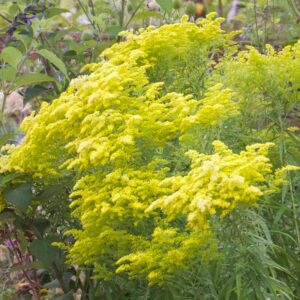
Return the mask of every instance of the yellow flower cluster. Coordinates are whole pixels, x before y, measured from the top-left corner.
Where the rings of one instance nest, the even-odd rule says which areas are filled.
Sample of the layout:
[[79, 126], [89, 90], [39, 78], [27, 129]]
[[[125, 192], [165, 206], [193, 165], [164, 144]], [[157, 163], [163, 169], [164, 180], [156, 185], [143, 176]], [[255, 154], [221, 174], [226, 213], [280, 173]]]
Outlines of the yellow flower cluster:
[[274, 144], [269, 143], [265, 144], [256, 144], [249, 146], [239, 154], [235, 154], [220, 141], [216, 141], [213, 143], [216, 153], [211, 155], [201, 154], [195, 151], [191, 150], [186, 154], [192, 159], [191, 169], [187, 175], [167, 178], [161, 181], [160, 185], [164, 187], [167, 186], [172, 190], [172, 194], [161, 198], [152, 203], [148, 210], [151, 210], [159, 207], [168, 217], [169, 222], [174, 220], [183, 214], [187, 214], [187, 225], [192, 229], [207, 227], [206, 220], [206, 215], [213, 215], [220, 211], [220, 216], [224, 216], [240, 204], [255, 205], [260, 196], [272, 191], [269, 183], [274, 181], [272, 174], [272, 166], [269, 160], [266, 156], [268, 148]]
[[73, 80], [68, 90], [50, 104], [44, 103], [36, 116], [32, 115], [23, 122], [22, 128], [26, 135], [24, 143], [11, 151], [9, 155], [2, 158], [8, 170], [22, 172], [46, 182], [62, 178], [70, 178], [70, 182], [76, 182], [72, 195], [73, 214], [80, 220], [83, 228], [69, 231], [75, 238], [75, 243], [68, 248], [71, 263], [93, 265], [99, 277], [108, 279], [125, 270], [132, 276], [147, 276], [151, 284], [160, 283], [168, 279], [178, 269], [188, 267], [191, 262], [213, 253], [216, 246], [209, 224], [209, 216], [217, 213], [224, 216], [240, 204], [254, 205], [261, 196], [271, 191], [271, 182], [281, 183], [283, 172], [272, 175], [271, 165], [266, 155], [269, 144], [249, 146], [243, 153], [235, 154], [219, 141], [214, 142], [215, 155], [200, 154], [189, 148], [188, 156], [193, 162], [178, 164], [187, 148], [183, 138], [195, 127], [211, 128], [239, 114], [239, 106], [232, 91], [218, 84], [203, 92], [204, 96], [198, 99], [192, 95], [167, 90], [164, 78], [154, 76], [163, 60], [167, 74], [172, 74], [171, 79], [178, 80], [180, 73], [177, 62], [188, 62], [193, 52], [198, 51], [206, 59], [221, 47], [232, 44], [231, 37], [223, 32], [220, 27], [221, 20], [210, 16], [198, 24], [185, 22], [148, 29], [137, 34], [123, 33], [126, 40], [104, 51], [102, 62], [85, 67], [92, 73]]
[[246, 50], [240, 51], [237, 55], [225, 58], [216, 68], [221, 72], [215, 72], [213, 78], [213, 82], [222, 82], [224, 86], [230, 88], [239, 95], [241, 114], [247, 116], [249, 121], [247, 123], [248, 128], [257, 127], [257, 123], [264, 124], [270, 119], [275, 118], [276, 114], [284, 114], [289, 113], [294, 110], [295, 105], [299, 105], [300, 101], [299, 89], [300, 87], [300, 75], [299, 71], [300, 65], [300, 39], [296, 44], [287, 46], [277, 53], [270, 45], [266, 45], [266, 53], [263, 54], [253, 47], [248, 46]]
[[[150, 284], [163, 284], [180, 270], [190, 267], [200, 257], [206, 261], [213, 258], [217, 255], [217, 245], [210, 227], [210, 216], [217, 216], [224, 217], [237, 207], [242, 205], [255, 206], [261, 196], [276, 192], [279, 186], [285, 183], [284, 172], [300, 169], [291, 165], [273, 172], [270, 160], [266, 157], [269, 147], [274, 146], [272, 143], [251, 145], [239, 154], [234, 153], [220, 141], [214, 141], [215, 153], [211, 155], [200, 154], [192, 150], [186, 153], [192, 160], [190, 171], [184, 176], [175, 176], [163, 178], [158, 185], [164, 195], [151, 203], [145, 212], [150, 213], [160, 209], [164, 214], [163, 224], [164, 229], [159, 226], [155, 228], [151, 240], [144, 245], [142, 249], [122, 257], [117, 263], [121, 265], [116, 272], [127, 271], [131, 277], [146, 276]], [[186, 221], [184, 230], [174, 224], [185, 215]]]

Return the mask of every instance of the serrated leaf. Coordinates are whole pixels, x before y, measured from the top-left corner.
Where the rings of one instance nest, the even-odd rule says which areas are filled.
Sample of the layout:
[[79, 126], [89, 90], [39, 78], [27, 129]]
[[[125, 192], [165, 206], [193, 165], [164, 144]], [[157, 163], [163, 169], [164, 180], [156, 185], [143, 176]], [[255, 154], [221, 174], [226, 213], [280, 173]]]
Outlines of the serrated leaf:
[[173, 5], [172, 0], [156, 0], [156, 1], [163, 10], [168, 13], [172, 13], [171, 12], [173, 8]]
[[27, 85], [35, 84], [43, 82], [54, 82], [55, 80], [55, 78], [45, 75], [38, 73], [31, 73], [22, 76], [17, 79], [15, 83], [16, 84], [16, 88], [21, 87]]
[[17, 68], [19, 64], [22, 59], [23, 55], [22, 54], [17, 48], [9, 46], [9, 47], [4, 48], [0, 56], [6, 63], [17, 69]]
[[34, 197], [31, 190], [32, 186], [30, 183], [23, 183], [14, 188], [9, 188], [5, 189], [3, 194], [7, 202], [11, 204], [15, 207], [24, 212], [26, 211], [31, 201]]
[[45, 58], [51, 63], [59, 70], [64, 74], [67, 79], [69, 79], [67, 72], [66, 66], [65, 65], [61, 59], [57, 57], [54, 53], [46, 49], [42, 49], [36, 52], [38, 53], [38, 54]]

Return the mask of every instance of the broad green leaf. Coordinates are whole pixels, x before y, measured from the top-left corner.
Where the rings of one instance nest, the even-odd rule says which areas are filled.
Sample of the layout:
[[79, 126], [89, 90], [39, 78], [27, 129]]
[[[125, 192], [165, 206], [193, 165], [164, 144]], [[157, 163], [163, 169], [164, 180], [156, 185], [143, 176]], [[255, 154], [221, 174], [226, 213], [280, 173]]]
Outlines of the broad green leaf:
[[31, 190], [32, 186], [30, 183], [23, 183], [14, 188], [8, 188], [4, 190], [4, 196], [8, 203], [12, 204], [15, 207], [24, 212], [26, 211], [30, 203], [34, 197]]
[[49, 236], [43, 239], [38, 239], [33, 241], [30, 246], [30, 250], [37, 260], [48, 266], [59, 259], [60, 255], [60, 249], [54, 246], [52, 246], [52, 243], [57, 241], [57, 239], [53, 236]]
[[165, 12], [170, 13], [171, 13], [173, 6], [172, 0], [156, 0], [156, 1]]
[[140, 12], [135, 15], [132, 20], [133, 21], [137, 21], [153, 17], [162, 19], [164, 17], [161, 14], [154, 11], [146, 11], [144, 12]]
[[9, 46], [9, 47], [4, 48], [0, 56], [6, 63], [10, 65], [16, 69], [21, 61], [23, 56], [22, 54], [17, 48]]
[[54, 53], [46, 49], [42, 49], [38, 51], [37, 52], [37, 53], [45, 58], [51, 63], [64, 74], [67, 79], [69, 79], [67, 72], [66, 66], [65, 65], [61, 59], [57, 57]]
[[54, 82], [55, 80], [55, 78], [43, 74], [37, 73], [31, 73], [22, 76], [16, 80], [16, 86], [17, 88], [22, 86], [27, 85], [35, 84], [43, 82]]
[[6, 81], [10, 82], [14, 80], [16, 75], [16, 69], [14, 67], [10, 66], [7, 66], [0, 69], [0, 81]]
[[23, 98], [24, 104], [25, 104], [34, 98], [35, 98], [40, 95], [47, 90], [45, 87], [39, 85], [35, 85], [35, 86], [30, 87], [26, 89], [24, 96], [24, 100]]
[[50, 8], [45, 11], [45, 14], [46, 18], [50, 18], [61, 14], [64, 13], [69, 12], [69, 10], [67, 9], [56, 7], [52, 7], [54, 8]]

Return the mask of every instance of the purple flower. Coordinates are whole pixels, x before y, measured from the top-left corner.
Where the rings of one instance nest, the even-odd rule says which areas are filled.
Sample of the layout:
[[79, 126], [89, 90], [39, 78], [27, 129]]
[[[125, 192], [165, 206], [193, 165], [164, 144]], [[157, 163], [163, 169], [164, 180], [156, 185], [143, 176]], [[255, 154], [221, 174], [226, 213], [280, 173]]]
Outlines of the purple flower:
[[8, 248], [12, 249], [14, 245], [13, 242], [13, 241], [8, 240], [4, 242], [4, 245]]

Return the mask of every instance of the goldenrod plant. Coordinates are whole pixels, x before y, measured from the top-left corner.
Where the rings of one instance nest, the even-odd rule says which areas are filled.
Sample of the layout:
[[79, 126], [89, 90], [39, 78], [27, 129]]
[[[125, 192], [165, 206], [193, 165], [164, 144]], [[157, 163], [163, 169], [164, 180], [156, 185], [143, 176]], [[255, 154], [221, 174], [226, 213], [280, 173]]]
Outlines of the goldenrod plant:
[[[278, 261], [284, 250], [275, 240], [285, 237], [271, 231], [272, 220], [268, 219], [270, 215], [280, 223], [281, 216], [273, 209], [274, 203], [286, 202], [293, 218], [293, 235], [298, 235], [297, 204], [293, 175], [298, 169], [296, 161], [290, 161], [286, 155], [291, 138], [299, 142], [299, 138], [287, 126], [287, 116], [299, 108], [299, 43], [278, 53], [270, 47], [268, 54], [261, 54], [253, 49], [238, 52], [232, 34], [226, 34], [221, 28], [222, 19], [211, 13], [205, 19], [193, 24], [185, 16], [180, 23], [121, 34], [123, 40], [102, 53], [100, 62], [85, 66], [86, 74], [72, 80], [67, 90], [51, 103], [43, 103], [38, 113], [26, 118], [20, 127], [26, 136], [19, 146], [2, 148], [1, 172], [24, 174], [39, 186], [47, 186], [63, 182], [72, 190], [70, 196], [72, 216], [80, 223], [64, 232], [71, 239], [53, 244], [67, 252], [68, 263], [92, 270], [93, 282], [89, 288], [96, 290], [92, 299], [198, 299], [292, 299], [299, 292], [297, 272]], [[262, 116], [274, 114], [280, 124], [273, 139], [269, 129], [277, 123]], [[288, 264], [295, 257], [297, 240], [289, 249]], [[214, 57], [222, 53], [223, 57], [218, 62]], [[19, 184], [23, 177], [14, 179]]]

